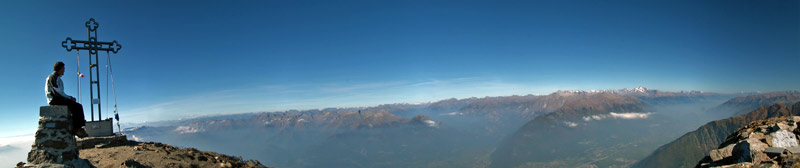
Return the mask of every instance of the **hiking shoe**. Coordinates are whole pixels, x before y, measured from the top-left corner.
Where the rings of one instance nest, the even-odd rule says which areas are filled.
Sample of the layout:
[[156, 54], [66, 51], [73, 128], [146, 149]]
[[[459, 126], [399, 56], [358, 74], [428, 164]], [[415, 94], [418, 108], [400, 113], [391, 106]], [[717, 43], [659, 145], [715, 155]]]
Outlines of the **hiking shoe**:
[[85, 130], [84, 128], [79, 128], [74, 134], [80, 138], [84, 138], [88, 136], [88, 135]]

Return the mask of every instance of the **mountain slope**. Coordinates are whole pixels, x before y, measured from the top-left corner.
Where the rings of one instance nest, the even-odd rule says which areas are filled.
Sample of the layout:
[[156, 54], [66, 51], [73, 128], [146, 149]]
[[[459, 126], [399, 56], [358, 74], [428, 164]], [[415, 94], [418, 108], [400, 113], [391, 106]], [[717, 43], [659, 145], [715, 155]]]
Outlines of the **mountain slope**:
[[[574, 101], [565, 103], [562, 107], [554, 112], [537, 117], [533, 120], [528, 122], [509, 137], [505, 138], [497, 147], [496, 151], [491, 156], [491, 167], [515, 167], [530, 162], [547, 162], [557, 159], [580, 157], [584, 155], [591, 146], [602, 145], [614, 140], [604, 138], [586, 142], [583, 136], [598, 137], [603, 135], [588, 135], [592, 133], [598, 133], [597, 128], [610, 128], [618, 125], [601, 121], [588, 123], [585, 117], [591, 118], [595, 115], [598, 119], [619, 114], [630, 114], [626, 112], [644, 112], [648, 105], [637, 98], [632, 96], [624, 96], [606, 93], [596, 93]], [[579, 122], [593, 124], [593, 126], [578, 124]], [[587, 146], [572, 147], [576, 144], [584, 144]], [[537, 167], [548, 165], [531, 165]], [[569, 166], [567, 165], [554, 165], [558, 166]]]
[[793, 105], [786, 105], [779, 103], [769, 106], [762, 106], [758, 109], [749, 113], [720, 120], [713, 121], [706, 124], [697, 129], [682, 136], [676, 140], [659, 148], [650, 155], [633, 166], [634, 167], [694, 167], [704, 156], [708, 155], [708, 151], [715, 148], [724, 141], [726, 137], [738, 129], [753, 121], [782, 116], [800, 115], [800, 102]]
[[483, 146], [491, 143], [481, 143], [474, 140], [476, 136], [453, 131], [444, 131], [437, 128], [420, 125], [410, 125], [376, 129], [365, 129], [353, 130], [331, 136], [321, 143], [314, 145], [300, 157], [296, 159], [292, 166], [305, 167], [394, 167], [402, 168], [407, 167], [429, 167], [441, 161], [441, 165], [432, 167], [468, 167], [473, 165], [473, 160], [467, 160], [462, 157], [476, 155], [475, 151], [484, 152]]

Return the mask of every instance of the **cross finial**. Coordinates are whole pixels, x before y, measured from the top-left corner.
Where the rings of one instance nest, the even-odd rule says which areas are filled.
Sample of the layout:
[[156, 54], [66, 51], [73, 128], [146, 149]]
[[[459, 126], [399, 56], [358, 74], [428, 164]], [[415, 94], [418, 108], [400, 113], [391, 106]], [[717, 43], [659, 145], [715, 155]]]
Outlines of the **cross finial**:
[[110, 47], [112, 50], [112, 52], [116, 54], [122, 47], [121, 44], [119, 44], [115, 39], [110, 46]]
[[93, 18], [89, 18], [91, 19], [85, 23], [86, 28], [88, 28], [91, 32], [96, 31], [96, 30], [99, 26], [99, 22], [98, 24]]
[[76, 44], [73, 43], [71, 38], [69, 37], [67, 37], [65, 41], [62, 41], [62, 44], [61, 44], [63, 48], [65, 48], [68, 52], [71, 51], [74, 47], [75, 49]]

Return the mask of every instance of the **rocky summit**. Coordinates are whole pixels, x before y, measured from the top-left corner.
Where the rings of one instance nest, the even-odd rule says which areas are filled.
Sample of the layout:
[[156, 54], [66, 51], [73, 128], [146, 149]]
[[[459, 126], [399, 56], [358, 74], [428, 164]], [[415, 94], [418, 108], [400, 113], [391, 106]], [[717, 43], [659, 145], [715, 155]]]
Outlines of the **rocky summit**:
[[800, 167], [800, 148], [798, 145], [798, 135], [800, 135], [800, 129], [797, 124], [800, 124], [800, 116], [789, 116], [787, 117], [779, 117], [755, 121], [731, 134], [726, 139], [718, 148], [710, 151], [708, 156], [704, 157], [695, 167]]
[[66, 168], [73, 167], [135, 167], [139, 168], [162, 167], [211, 167], [234, 168], [267, 168], [256, 160], [245, 160], [240, 157], [226, 155], [213, 152], [201, 151], [194, 148], [184, 148], [174, 147], [166, 144], [154, 142], [140, 142], [127, 140], [126, 136], [94, 137], [83, 138], [77, 140], [77, 146], [80, 150], [80, 158], [90, 163], [79, 165], [66, 165], [42, 164], [29, 166], [22, 162], [17, 164], [17, 168], [28, 167], [62, 167]]

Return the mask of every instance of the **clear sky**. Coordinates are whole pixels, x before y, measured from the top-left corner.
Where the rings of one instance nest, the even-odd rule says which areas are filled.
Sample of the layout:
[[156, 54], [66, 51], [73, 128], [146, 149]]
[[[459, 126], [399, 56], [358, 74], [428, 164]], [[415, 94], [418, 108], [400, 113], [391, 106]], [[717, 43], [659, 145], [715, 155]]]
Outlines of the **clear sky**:
[[[721, 92], [799, 90], [800, 86], [800, 7], [799, 1], [622, 1], [616, 2], [581, 1], [300, 1], [0, 1], [0, 89], [0, 137], [34, 133], [39, 106], [46, 105], [43, 82], [57, 60], [67, 63], [67, 74], [63, 77], [67, 93], [77, 97], [76, 51], [68, 52], [59, 45], [67, 37], [86, 39], [85, 21], [94, 17], [100, 24], [98, 36], [100, 41], [117, 40], [124, 46], [119, 54], [112, 55], [121, 119], [125, 122], [165, 120], [212, 114], [334, 107], [372, 106], [385, 103], [424, 102], [454, 97], [458, 98], [526, 94], [547, 94], [556, 90], [579, 89], [617, 89], [641, 86], [668, 91], [697, 90]], [[83, 81], [83, 102], [88, 113], [88, 75]], [[81, 71], [88, 73], [87, 52], [81, 52]], [[101, 65], [105, 65], [106, 55], [101, 53]], [[100, 74], [105, 82], [105, 68]]]

